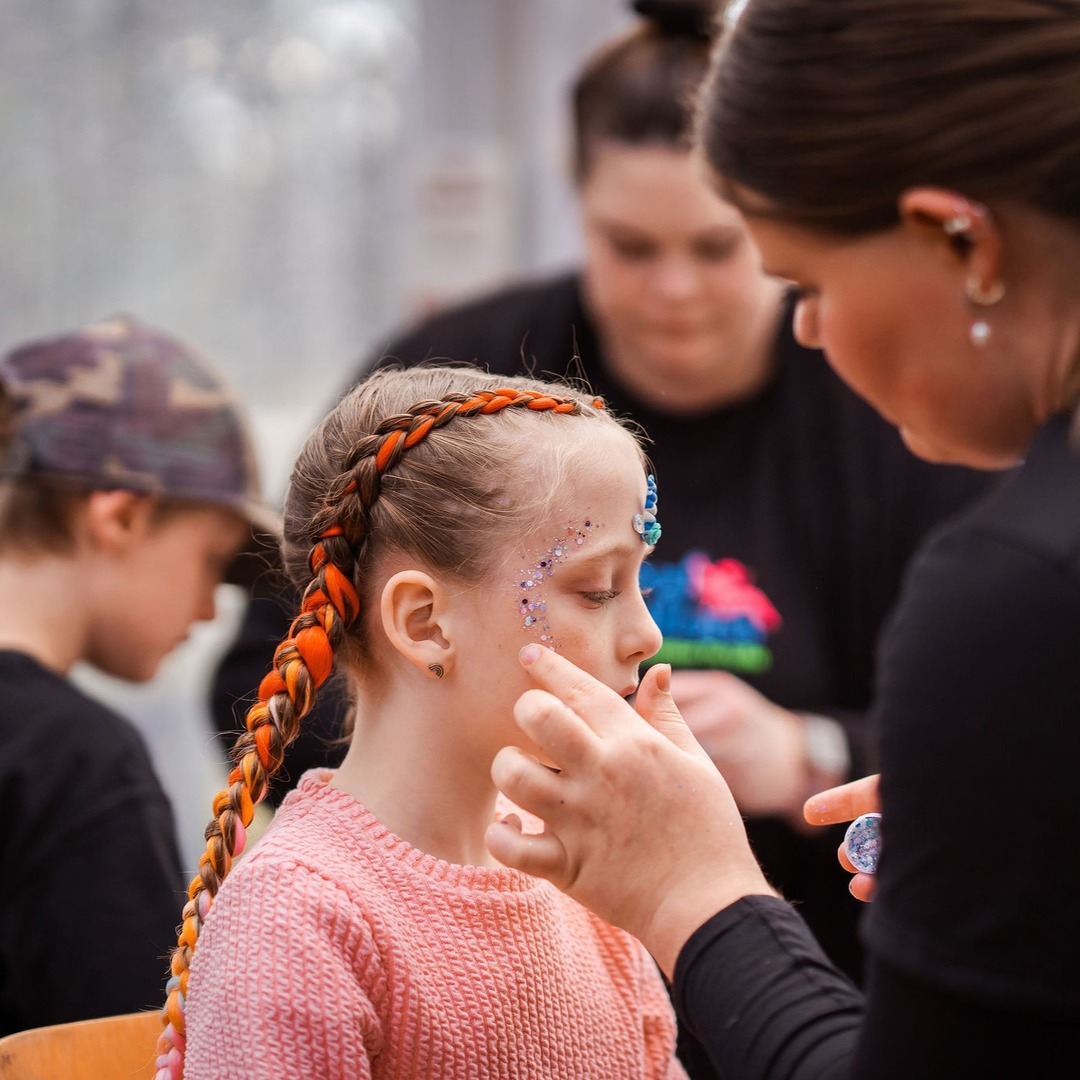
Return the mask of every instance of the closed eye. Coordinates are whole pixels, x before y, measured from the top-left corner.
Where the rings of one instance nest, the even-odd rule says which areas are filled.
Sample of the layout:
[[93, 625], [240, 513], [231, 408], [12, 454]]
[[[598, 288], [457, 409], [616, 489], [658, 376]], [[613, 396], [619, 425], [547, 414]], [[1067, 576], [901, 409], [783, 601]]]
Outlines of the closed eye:
[[606, 603], [620, 595], [618, 590], [605, 590], [594, 592], [584, 592], [580, 594], [588, 601], [597, 607], [601, 607]]

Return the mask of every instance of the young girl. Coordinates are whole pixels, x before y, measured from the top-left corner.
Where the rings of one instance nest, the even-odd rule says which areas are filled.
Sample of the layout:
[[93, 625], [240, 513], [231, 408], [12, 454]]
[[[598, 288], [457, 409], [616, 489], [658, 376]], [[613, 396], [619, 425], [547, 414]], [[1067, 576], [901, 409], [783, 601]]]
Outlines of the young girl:
[[0, 727], [0, 1035], [30, 1027], [133, 1011], [161, 1001], [162, 958], [174, 938], [177, 900], [183, 883], [170, 808], [142, 739], [128, 720], [84, 694], [65, 676], [77, 662], [87, 662], [117, 678], [138, 682], [151, 678], [164, 657], [186, 637], [194, 621], [213, 617], [215, 589], [254, 522], [274, 524], [261, 502], [250, 439], [236, 402], [221, 381], [185, 344], [130, 318], [114, 318], [73, 332], [21, 344], [0, 361]]
[[[286, 502], [284, 556], [291, 577], [306, 588], [301, 612], [278, 651], [237, 745], [229, 786], [216, 799], [205, 852], [185, 908], [158, 1061], [160, 1078], [180, 1076], [186, 1039], [186, 1076], [452, 1078], [681, 1077], [669, 999], [653, 961], [634, 939], [591, 916], [547, 884], [494, 863], [482, 839], [497, 810], [490, 766], [497, 749], [516, 738], [512, 705], [529, 684], [516, 655], [529, 642], [557, 649], [625, 697], [636, 691], [639, 666], [661, 642], [638, 587], [640, 565], [658, 536], [655, 490], [636, 439], [592, 398], [532, 381], [488, 376], [468, 367], [379, 371], [354, 390], [310, 437], [294, 469]], [[245, 829], [304, 713], [334, 666], [349, 680], [356, 703], [351, 745], [340, 769], [309, 772], [283, 804], [258, 846], [222, 881], [245, 844]]]

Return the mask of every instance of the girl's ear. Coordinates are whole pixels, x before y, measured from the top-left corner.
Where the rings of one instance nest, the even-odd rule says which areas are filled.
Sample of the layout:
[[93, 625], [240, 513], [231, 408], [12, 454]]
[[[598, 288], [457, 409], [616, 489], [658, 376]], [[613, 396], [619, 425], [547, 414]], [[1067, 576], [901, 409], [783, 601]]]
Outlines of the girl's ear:
[[90, 544], [96, 549], [105, 553], [122, 554], [144, 539], [150, 528], [154, 510], [154, 500], [150, 496], [122, 490], [92, 491], [87, 499], [85, 511], [85, 533]]
[[902, 224], [905, 228], [917, 230], [938, 240], [951, 251], [963, 270], [966, 290], [972, 298], [989, 294], [1001, 283], [1003, 264], [1003, 238], [1000, 225], [986, 206], [950, 189], [923, 186], [905, 190], [899, 197], [898, 206]]
[[411, 569], [395, 573], [385, 584], [382, 591], [380, 609], [383, 630], [391, 646], [427, 678], [440, 678], [452, 668], [453, 648], [445, 630], [447, 599], [445, 591], [429, 574]]

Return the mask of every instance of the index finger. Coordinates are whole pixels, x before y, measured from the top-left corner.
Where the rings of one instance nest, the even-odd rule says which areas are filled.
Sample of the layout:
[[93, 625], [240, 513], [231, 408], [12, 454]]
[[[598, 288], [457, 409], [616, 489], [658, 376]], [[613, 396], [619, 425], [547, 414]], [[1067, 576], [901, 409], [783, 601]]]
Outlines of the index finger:
[[852, 820], [862, 814], [880, 810], [879, 793], [879, 774], [874, 774], [821, 792], [810, 797], [803, 806], [804, 819], [810, 824], [823, 825]]
[[619, 694], [583, 671], [552, 650], [532, 643], [520, 649], [519, 660], [537, 685], [559, 699], [597, 735], [625, 728], [628, 718], [637, 718], [637, 714]]

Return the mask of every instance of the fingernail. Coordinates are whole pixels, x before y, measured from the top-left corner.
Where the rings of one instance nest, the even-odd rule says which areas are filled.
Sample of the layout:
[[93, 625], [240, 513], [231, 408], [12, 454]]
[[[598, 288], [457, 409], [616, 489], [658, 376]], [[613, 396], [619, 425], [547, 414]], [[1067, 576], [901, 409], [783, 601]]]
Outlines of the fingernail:
[[655, 684], [660, 691], [669, 693], [671, 685], [671, 664], [662, 664], [658, 666], [658, 673]]
[[528, 666], [534, 663], [541, 655], [541, 647], [533, 642], [524, 646], [519, 652], [519, 660], [524, 666]]

